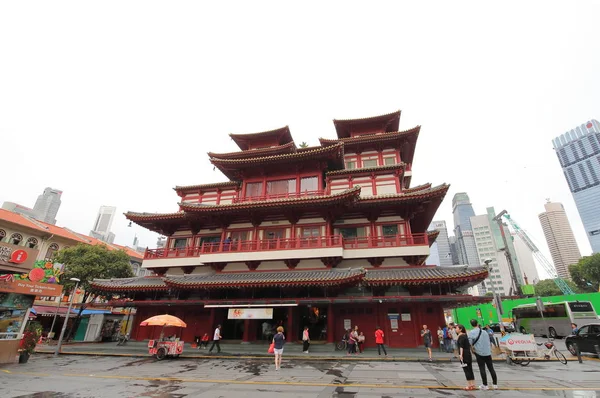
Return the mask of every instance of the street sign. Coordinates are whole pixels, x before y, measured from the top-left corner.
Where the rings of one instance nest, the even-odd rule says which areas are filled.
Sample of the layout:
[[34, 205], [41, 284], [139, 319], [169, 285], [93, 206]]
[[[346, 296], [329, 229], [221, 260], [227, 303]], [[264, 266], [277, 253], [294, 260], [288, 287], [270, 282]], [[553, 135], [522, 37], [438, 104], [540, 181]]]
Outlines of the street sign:
[[544, 304], [541, 299], [541, 298], [538, 297], [536, 300], [536, 306], [539, 312], [544, 312], [545, 309]]

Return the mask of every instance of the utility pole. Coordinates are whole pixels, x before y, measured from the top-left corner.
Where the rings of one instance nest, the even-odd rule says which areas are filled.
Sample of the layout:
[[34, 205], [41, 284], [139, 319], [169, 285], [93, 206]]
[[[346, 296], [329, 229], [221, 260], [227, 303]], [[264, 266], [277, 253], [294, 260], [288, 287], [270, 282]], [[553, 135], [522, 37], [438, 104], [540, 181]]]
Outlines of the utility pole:
[[512, 280], [514, 289], [518, 297], [522, 297], [521, 287], [516, 276], [515, 268], [511, 254], [508, 248], [508, 244], [506, 235], [504, 231], [504, 224], [501, 218], [506, 214], [508, 214], [506, 210], [503, 210], [497, 215], [493, 219], [498, 225], [500, 230], [504, 245], [504, 253], [508, 262], [510, 275]]

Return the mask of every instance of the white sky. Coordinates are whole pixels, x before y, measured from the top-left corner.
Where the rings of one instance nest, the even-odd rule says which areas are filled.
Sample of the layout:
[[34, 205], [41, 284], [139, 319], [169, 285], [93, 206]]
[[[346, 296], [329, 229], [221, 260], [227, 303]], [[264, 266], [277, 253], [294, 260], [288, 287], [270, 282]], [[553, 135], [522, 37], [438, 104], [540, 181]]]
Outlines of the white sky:
[[[0, 108], [1, 162], [5, 182], [0, 188], [0, 199], [30, 206], [47, 185], [64, 191], [57, 224], [88, 234], [100, 205], [115, 205], [120, 213], [130, 210], [154, 212], [177, 211], [174, 186], [226, 180], [208, 161], [206, 151], [236, 151], [227, 133], [249, 133], [289, 125], [297, 143], [318, 144], [318, 137], [336, 137], [331, 119], [374, 116], [402, 109], [401, 130], [422, 124], [414, 165], [413, 186], [425, 182], [453, 184], [435, 219], [445, 219], [452, 228], [451, 199], [456, 192], [467, 191], [479, 215], [489, 206], [506, 210], [546, 248], [538, 217], [547, 198], [564, 203], [583, 255], [591, 249], [550, 140], [592, 118], [600, 119], [600, 46], [598, 26], [599, 1], [431, 2], [298, 2], [296, 7], [283, 2], [251, 2], [59, 1], [55, 2], [0, 2]], [[137, 226], [129, 229], [123, 215], [112, 224], [117, 243], [131, 244], [135, 232], [143, 244], [155, 248], [155, 235]]]

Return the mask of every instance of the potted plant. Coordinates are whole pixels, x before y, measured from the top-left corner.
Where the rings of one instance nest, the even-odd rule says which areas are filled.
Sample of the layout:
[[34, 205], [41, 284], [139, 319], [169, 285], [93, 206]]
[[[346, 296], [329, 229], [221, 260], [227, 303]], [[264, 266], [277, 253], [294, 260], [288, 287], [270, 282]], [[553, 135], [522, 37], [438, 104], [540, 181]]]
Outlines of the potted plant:
[[30, 322], [26, 327], [24, 332], [23, 337], [20, 343], [20, 350], [19, 363], [27, 363], [29, 356], [35, 352], [35, 348], [38, 341], [41, 335], [42, 330], [41, 325], [37, 322]]

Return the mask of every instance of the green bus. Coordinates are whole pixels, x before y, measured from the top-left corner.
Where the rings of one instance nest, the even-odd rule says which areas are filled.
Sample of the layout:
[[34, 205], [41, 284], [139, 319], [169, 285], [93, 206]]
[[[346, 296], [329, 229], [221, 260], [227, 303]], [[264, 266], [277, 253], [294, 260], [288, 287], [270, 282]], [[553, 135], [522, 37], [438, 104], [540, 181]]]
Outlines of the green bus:
[[580, 326], [589, 323], [598, 321], [598, 317], [591, 302], [587, 301], [565, 301], [553, 303], [544, 303], [544, 309], [543, 313], [538, 310], [536, 304], [526, 304], [517, 306], [512, 309], [512, 316], [516, 330], [522, 333], [528, 333], [540, 336], [554, 338], [566, 337], [572, 334], [572, 322]]

